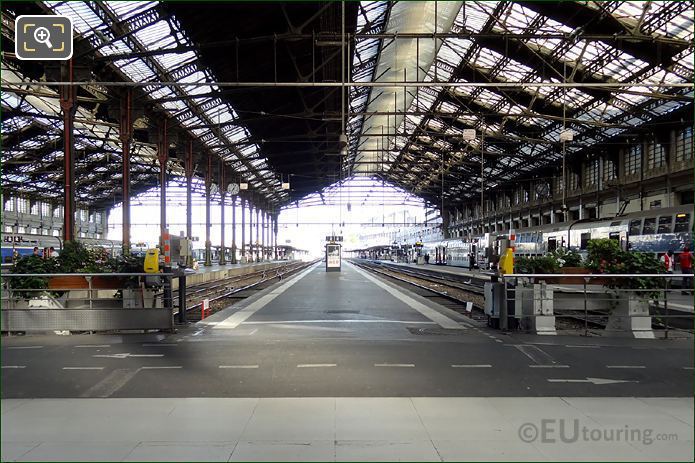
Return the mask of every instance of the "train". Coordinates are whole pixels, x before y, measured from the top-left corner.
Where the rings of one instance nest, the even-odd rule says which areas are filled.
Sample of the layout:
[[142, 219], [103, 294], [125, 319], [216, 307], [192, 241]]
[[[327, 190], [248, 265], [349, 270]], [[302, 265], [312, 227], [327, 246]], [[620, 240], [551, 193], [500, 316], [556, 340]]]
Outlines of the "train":
[[604, 238], [618, 240], [622, 249], [636, 252], [651, 253], [658, 255], [671, 251], [677, 254], [687, 246], [693, 249], [693, 205], [682, 206], [630, 213], [616, 217], [601, 219], [585, 219], [559, 224], [550, 224], [522, 229], [512, 233], [508, 232], [489, 233], [469, 239], [458, 238], [424, 243], [420, 252], [422, 256], [429, 255], [428, 261], [433, 264], [475, 268], [486, 270], [494, 268], [501, 254], [507, 246], [514, 246], [516, 256], [535, 257], [552, 252], [559, 248], [565, 248], [576, 251], [585, 256], [587, 252], [587, 244], [590, 239]]
[[[63, 241], [61, 238], [55, 236], [32, 234], [8, 233], [3, 233], [0, 243], [0, 251], [2, 266], [6, 267], [11, 265], [16, 257], [33, 255], [35, 248], [38, 248], [38, 255], [56, 257], [62, 249]], [[80, 238], [79, 241], [83, 243], [89, 248], [99, 247], [105, 249], [110, 255], [115, 257], [122, 252], [121, 242], [115, 240], [88, 238]]]

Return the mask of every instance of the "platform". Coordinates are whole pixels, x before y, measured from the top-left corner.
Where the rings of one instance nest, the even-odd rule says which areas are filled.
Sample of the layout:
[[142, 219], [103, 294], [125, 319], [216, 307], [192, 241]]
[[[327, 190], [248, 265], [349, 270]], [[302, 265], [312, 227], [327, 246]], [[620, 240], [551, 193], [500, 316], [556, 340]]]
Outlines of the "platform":
[[[252, 273], [256, 271], [267, 269], [282, 263], [288, 263], [291, 261], [266, 261], [255, 263], [242, 263], [221, 265], [217, 264], [209, 266], [200, 265], [199, 269], [195, 273], [187, 274], [186, 281], [186, 285], [193, 285], [226, 278], [235, 275], [239, 275], [247, 273]], [[178, 289], [178, 281], [175, 277], [172, 282], [173, 289]]]
[[480, 272], [479, 270], [469, 270], [468, 268], [462, 267], [442, 265], [430, 264], [423, 264], [407, 263], [387, 261], [381, 261], [385, 263], [406, 267], [410, 267], [418, 269], [425, 269], [430, 271], [434, 271], [447, 274], [453, 274], [457, 275], [470, 276], [481, 279], [490, 280], [490, 274]]
[[[524, 334], [495, 332], [425, 298], [346, 263], [340, 272], [325, 272], [320, 263], [200, 322], [171, 335], [162, 334], [5, 337], [2, 343], [2, 460], [208, 460], [409, 460], [413, 461], [510, 460], [555, 460], [581, 454], [583, 460], [693, 460], [693, 346], [690, 340], [615, 339], [557, 336], [550, 339]], [[647, 444], [644, 439], [616, 441], [542, 442], [530, 434], [547, 420], [575, 421], [590, 430], [632, 429], [666, 438]]]

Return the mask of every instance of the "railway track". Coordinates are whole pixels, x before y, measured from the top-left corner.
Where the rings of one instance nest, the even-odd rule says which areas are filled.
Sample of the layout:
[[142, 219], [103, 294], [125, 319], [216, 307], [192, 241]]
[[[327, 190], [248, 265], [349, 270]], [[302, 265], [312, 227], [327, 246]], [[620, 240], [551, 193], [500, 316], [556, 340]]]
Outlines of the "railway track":
[[[416, 269], [377, 261], [355, 260], [350, 260], [351, 263], [370, 272], [376, 273], [401, 283], [418, 288], [418, 294], [443, 305], [475, 320], [483, 321], [487, 318], [483, 312], [484, 304], [483, 284], [487, 279], [438, 272], [425, 269]], [[470, 312], [466, 309], [467, 303], [472, 303], [472, 309]]]
[[[204, 299], [209, 299], [210, 307], [206, 314], [208, 316], [227, 307], [236, 301], [244, 299], [258, 291], [264, 289], [278, 281], [288, 277], [316, 263], [316, 260], [309, 262], [292, 262], [263, 270], [240, 275], [235, 275], [214, 281], [186, 287], [186, 319], [193, 322], [202, 319], [202, 305]], [[175, 311], [178, 314], [178, 290], [175, 290], [173, 295]]]
[[[427, 293], [434, 293], [440, 300], [436, 301], [460, 313], [468, 315], [477, 320], [486, 321], [487, 318], [483, 312], [484, 304], [483, 286], [487, 279], [453, 274], [446, 274], [433, 270], [408, 267], [378, 261], [358, 260], [350, 260], [353, 264], [368, 271], [379, 274], [395, 281], [420, 289], [419, 294], [432, 299]], [[583, 310], [564, 309], [555, 311], [557, 329], [561, 331], [581, 331], [586, 329], [597, 334], [606, 327], [610, 313], [606, 311], [591, 309], [585, 314]], [[693, 323], [691, 318], [671, 312], [668, 317], [668, 328], [673, 330], [693, 332]], [[666, 326], [662, 318], [663, 314], [651, 307], [653, 329], [663, 330]], [[473, 302], [473, 311], [467, 312], [465, 306], [467, 302]]]

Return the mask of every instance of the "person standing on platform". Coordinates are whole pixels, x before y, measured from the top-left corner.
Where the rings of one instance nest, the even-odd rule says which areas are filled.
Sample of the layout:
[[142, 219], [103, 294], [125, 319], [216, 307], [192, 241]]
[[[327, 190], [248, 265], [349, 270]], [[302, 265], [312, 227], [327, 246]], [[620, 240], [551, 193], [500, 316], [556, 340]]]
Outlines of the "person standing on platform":
[[34, 247], [33, 250], [33, 256], [37, 256], [37, 257], [41, 256], [39, 254], [39, 249], [38, 247]]
[[688, 246], [686, 246], [683, 251], [679, 256], [679, 260], [681, 271], [683, 275], [682, 288], [682, 294], [692, 294], [693, 286], [693, 257]]
[[667, 253], [663, 254], [660, 260], [664, 265], [666, 273], [673, 273], [674, 262], [673, 257], [673, 251], [669, 250]]

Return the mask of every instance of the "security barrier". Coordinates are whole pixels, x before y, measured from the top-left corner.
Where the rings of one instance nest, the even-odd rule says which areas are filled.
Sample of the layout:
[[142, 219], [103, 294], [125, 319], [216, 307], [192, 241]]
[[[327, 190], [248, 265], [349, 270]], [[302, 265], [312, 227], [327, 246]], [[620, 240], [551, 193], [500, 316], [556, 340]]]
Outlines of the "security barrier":
[[490, 301], [491, 307], [485, 309], [495, 318], [499, 318], [499, 327], [545, 334], [555, 334], [560, 331], [586, 335], [604, 335], [629, 336], [640, 338], [668, 337], [673, 333], [693, 333], [693, 287], [688, 275], [670, 274], [512, 274], [501, 276], [499, 283], [490, 283], [500, 286], [500, 296]]
[[[172, 274], [123, 273], [75, 274], [9, 274], [2, 274], [1, 319], [2, 332], [86, 331], [139, 330], [173, 330], [173, 301], [158, 294], [160, 287], [171, 286]], [[22, 277], [24, 282], [21, 288], [11, 282]], [[35, 277], [36, 287], [25, 287]]]

